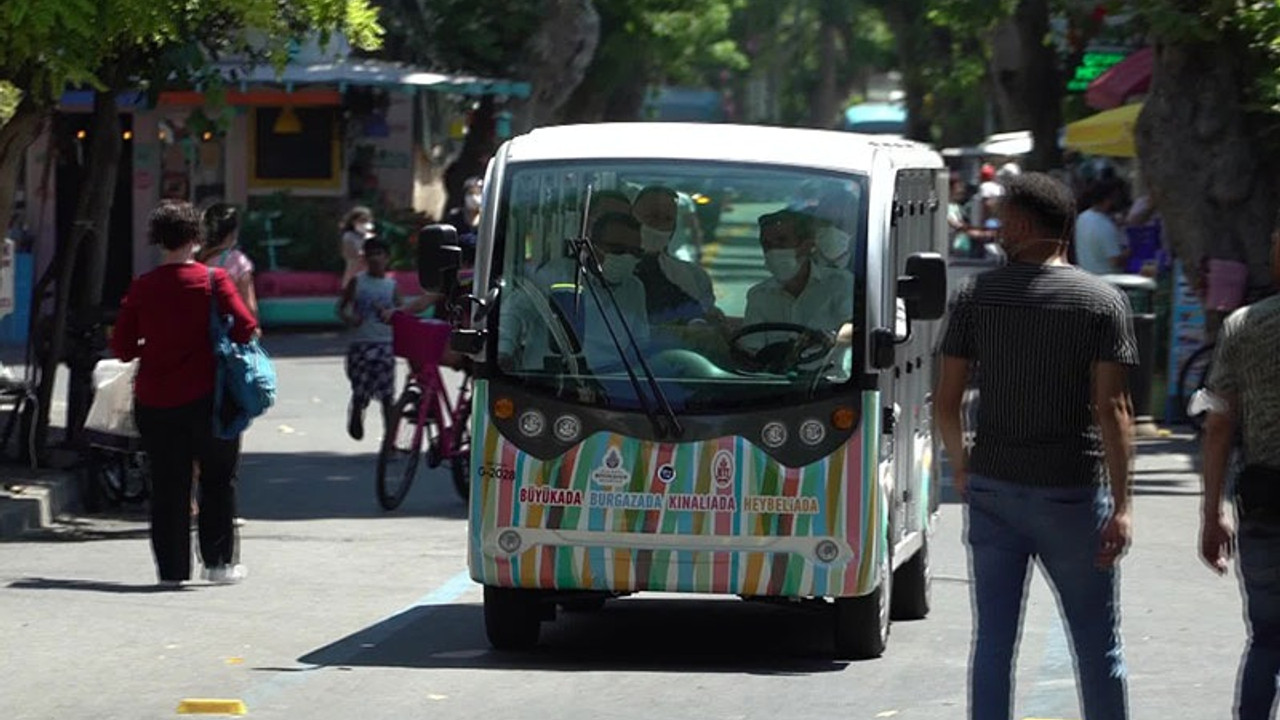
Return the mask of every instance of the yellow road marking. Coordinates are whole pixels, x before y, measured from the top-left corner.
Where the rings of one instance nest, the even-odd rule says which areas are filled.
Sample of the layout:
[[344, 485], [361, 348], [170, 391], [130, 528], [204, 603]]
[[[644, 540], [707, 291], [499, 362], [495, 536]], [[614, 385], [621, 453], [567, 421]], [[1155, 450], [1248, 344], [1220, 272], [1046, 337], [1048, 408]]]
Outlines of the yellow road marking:
[[247, 707], [242, 700], [234, 699], [188, 698], [181, 700], [177, 710], [177, 714], [208, 714], [243, 715], [247, 714]]

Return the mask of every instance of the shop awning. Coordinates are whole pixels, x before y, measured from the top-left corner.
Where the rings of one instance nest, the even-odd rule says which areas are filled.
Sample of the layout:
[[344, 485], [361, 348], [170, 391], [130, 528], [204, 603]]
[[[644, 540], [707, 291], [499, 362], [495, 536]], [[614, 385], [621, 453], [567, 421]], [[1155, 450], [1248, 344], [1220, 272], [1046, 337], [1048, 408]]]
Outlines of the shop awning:
[[[530, 94], [531, 88], [528, 82], [429, 72], [399, 63], [347, 57], [317, 62], [294, 62], [278, 74], [274, 67], [262, 65], [251, 67], [238, 63], [218, 63], [214, 67], [229, 85], [227, 99], [230, 105], [331, 105], [341, 103], [340, 93], [351, 87], [421, 88], [439, 92], [468, 95], [500, 95], [523, 98]], [[199, 90], [162, 92], [159, 101], [163, 104], [202, 104], [203, 97]], [[59, 102], [63, 109], [92, 106], [94, 91], [66, 91]], [[135, 107], [144, 101], [141, 93], [130, 92], [119, 95], [118, 102], [122, 108]]]
[[1135, 157], [1134, 129], [1143, 104], [1135, 103], [1102, 112], [1066, 126], [1065, 147], [1087, 154], [1116, 157]]
[[369, 59], [347, 57], [339, 59], [308, 63], [290, 63], [279, 75], [273, 67], [260, 65], [250, 68], [234, 63], [222, 63], [215, 66], [222, 76], [233, 85], [240, 84], [242, 91], [250, 85], [269, 85], [291, 87], [306, 85], [338, 85], [340, 90], [350, 86], [383, 86], [418, 87], [444, 92], [473, 95], [495, 94], [523, 98], [529, 96], [531, 88], [528, 82], [429, 72], [399, 63]]
[[1154, 64], [1154, 51], [1149, 47], [1133, 53], [1106, 71], [1089, 84], [1085, 94], [1085, 101], [1088, 106], [1097, 110], [1107, 110], [1119, 107], [1132, 97], [1146, 93], [1149, 88]]

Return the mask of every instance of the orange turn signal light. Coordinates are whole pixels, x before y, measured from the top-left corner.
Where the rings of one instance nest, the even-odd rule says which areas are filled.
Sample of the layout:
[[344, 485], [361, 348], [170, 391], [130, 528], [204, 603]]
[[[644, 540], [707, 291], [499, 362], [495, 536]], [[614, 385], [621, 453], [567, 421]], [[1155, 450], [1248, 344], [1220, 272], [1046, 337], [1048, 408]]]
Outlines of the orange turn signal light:
[[832, 426], [838, 430], [843, 431], [851, 429], [854, 425], [856, 418], [855, 412], [852, 408], [844, 407], [840, 407], [832, 412], [831, 419]]
[[514, 402], [509, 398], [502, 397], [495, 400], [493, 407], [493, 413], [496, 418], [502, 420], [508, 420], [514, 417], [515, 411]]

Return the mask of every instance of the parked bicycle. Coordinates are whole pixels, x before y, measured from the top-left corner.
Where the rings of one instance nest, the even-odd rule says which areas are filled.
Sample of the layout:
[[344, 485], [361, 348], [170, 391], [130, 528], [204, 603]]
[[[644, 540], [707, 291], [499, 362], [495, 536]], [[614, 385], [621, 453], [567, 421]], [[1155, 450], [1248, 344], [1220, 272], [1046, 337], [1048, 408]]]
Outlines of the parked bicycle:
[[469, 497], [470, 475], [470, 449], [471, 377], [466, 370], [456, 400], [451, 401], [445, 387], [440, 365], [448, 346], [452, 326], [446, 321], [423, 319], [398, 311], [391, 318], [394, 354], [410, 361], [410, 371], [405, 387], [394, 404], [377, 461], [376, 485], [379, 502], [385, 510], [394, 510], [402, 503], [414, 480], [424, 449], [428, 467], [435, 468], [448, 460], [454, 489], [464, 501]]
[[1196, 392], [1204, 388], [1210, 376], [1216, 344], [1210, 343], [1201, 346], [1189, 356], [1180, 369], [1177, 382], [1177, 390], [1178, 406], [1198, 435], [1202, 430], [1206, 412], [1192, 412], [1191, 404]]

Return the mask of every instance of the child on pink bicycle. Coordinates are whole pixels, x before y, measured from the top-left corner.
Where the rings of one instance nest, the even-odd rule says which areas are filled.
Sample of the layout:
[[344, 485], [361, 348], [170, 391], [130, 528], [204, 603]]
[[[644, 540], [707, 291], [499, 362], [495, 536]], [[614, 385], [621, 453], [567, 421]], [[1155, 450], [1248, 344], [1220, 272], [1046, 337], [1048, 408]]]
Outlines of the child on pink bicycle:
[[414, 313], [421, 312], [438, 298], [428, 293], [410, 303], [405, 303], [398, 290], [394, 279], [388, 275], [389, 249], [385, 241], [372, 237], [362, 245], [367, 269], [350, 280], [344, 289], [337, 308], [338, 315], [353, 331], [350, 338], [345, 367], [352, 393], [348, 414], [348, 433], [355, 440], [363, 439], [364, 432], [363, 421], [365, 409], [373, 399], [378, 399], [383, 409], [384, 427], [388, 427], [395, 391], [395, 357], [392, 346], [393, 334], [390, 322], [392, 313], [398, 310]]

